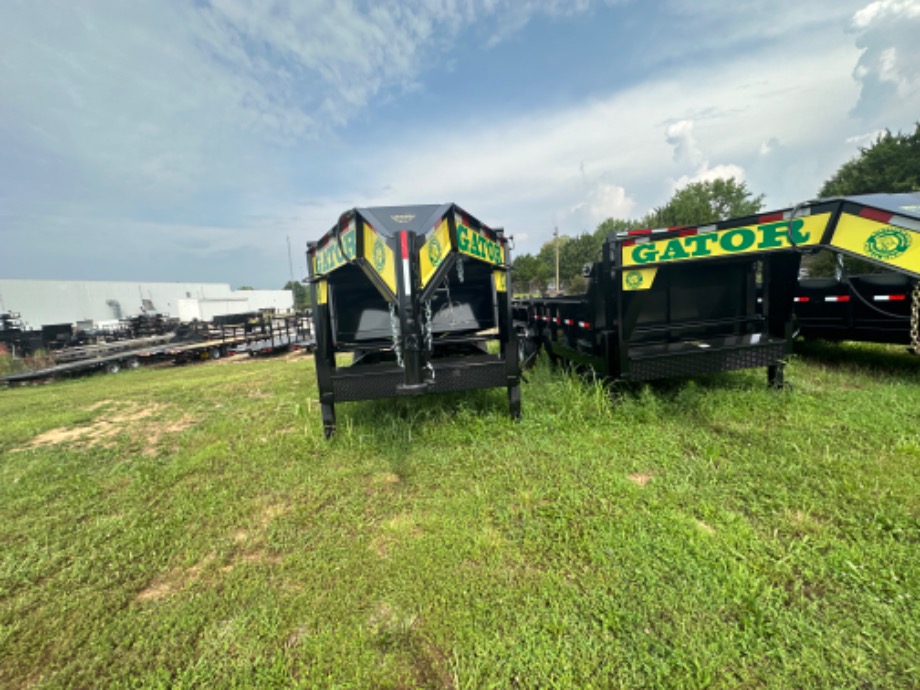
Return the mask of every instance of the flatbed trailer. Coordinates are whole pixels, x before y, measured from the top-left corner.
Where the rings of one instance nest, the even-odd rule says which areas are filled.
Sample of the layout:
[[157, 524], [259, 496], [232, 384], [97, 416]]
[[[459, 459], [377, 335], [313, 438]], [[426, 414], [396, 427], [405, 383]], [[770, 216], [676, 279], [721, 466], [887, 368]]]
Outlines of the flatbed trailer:
[[13, 386], [41, 381], [87, 374], [102, 370], [108, 373], [117, 373], [123, 369], [132, 369], [138, 367], [143, 356], [147, 354], [149, 348], [139, 348], [106, 353], [77, 360], [69, 361], [38, 369], [10, 374], [0, 377], [0, 382]]
[[633, 230], [611, 234], [603, 243], [601, 260], [585, 267], [589, 285], [585, 295], [517, 300], [513, 307], [523, 360], [542, 348], [554, 360], [587, 366], [611, 380], [645, 381], [765, 366], [770, 386], [783, 386], [783, 369], [795, 332], [794, 310], [801, 288], [797, 278], [802, 254], [823, 248], [858, 257], [898, 273], [913, 290], [920, 275], [920, 196], [914, 194], [865, 196], [820, 200], [777, 212], [727, 220], [705, 226]]

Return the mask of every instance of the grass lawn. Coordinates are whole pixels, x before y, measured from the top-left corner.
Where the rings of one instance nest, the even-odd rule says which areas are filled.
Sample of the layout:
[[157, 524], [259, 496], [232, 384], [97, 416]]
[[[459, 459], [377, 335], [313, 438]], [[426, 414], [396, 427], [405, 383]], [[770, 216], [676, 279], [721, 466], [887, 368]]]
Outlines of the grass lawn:
[[769, 392], [761, 369], [608, 394], [601, 386], [538, 366], [523, 389], [524, 420], [510, 423], [504, 390], [339, 405], [339, 432], [332, 442], [323, 441], [312, 361], [307, 357], [141, 370], [0, 392], [0, 688], [168, 687], [511, 688], [585, 687], [740, 688], [907, 688], [920, 686], [920, 359], [886, 347], [812, 345], [786, 370], [792, 391]]

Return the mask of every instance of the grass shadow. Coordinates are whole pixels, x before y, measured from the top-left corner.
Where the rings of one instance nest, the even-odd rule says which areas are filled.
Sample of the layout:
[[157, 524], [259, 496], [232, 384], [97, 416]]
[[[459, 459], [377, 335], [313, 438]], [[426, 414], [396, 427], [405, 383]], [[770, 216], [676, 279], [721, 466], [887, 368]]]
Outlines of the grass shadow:
[[794, 344], [794, 353], [807, 360], [813, 360], [842, 371], [862, 374], [869, 373], [896, 377], [906, 374], [920, 375], [920, 357], [911, 354], [902, 346], [854, 342], [836, 342], [821, 340], [796, 340]]

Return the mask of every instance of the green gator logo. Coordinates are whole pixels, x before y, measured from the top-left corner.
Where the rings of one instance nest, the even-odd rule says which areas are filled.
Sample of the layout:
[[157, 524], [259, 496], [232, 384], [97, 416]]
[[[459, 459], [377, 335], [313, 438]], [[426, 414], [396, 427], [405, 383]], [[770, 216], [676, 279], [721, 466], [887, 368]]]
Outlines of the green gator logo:
[[428, 243], [428, 257], [431, 264], [435, 267], [439, 265], [442, 259], [442, 249], [440, 244], [436, 238], [432, 237]]
[[892, 227], [887, 227], [872, 234], [867, 240], [865, 244], [866, 253], [874, 258], [881, 260], [889, 260], [894, 259], [904, 254], [911, 244], [911, 237], [906, 231]]
[[644, 281], [643, 274], [639, 271], [628, 271], [625, 276], [625, 281], [628, 288], [633, 289], [637, 289], [641, 287]]
[[373, 261], [375, 269], [379, 272], [382, 273], [386, 265], [386, 256], [383, 242], [379, 238], [375, 242], [373, 249]]

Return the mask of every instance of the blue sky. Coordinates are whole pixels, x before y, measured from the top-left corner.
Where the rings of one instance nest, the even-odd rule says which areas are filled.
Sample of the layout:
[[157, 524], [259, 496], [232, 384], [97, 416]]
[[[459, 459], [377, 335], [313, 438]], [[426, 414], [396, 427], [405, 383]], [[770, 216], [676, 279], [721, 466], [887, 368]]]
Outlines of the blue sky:
[[884, 128], [909, 130], [920, 115], [920, 0], [752, 0], [748, 2], [591, 0], [303, 0], [295, 3], [246, 0], [174, 0], [98, 1], [7, 0], [0, 5], [0, 278], [220, 281], [276, 289], [289, 279], [287, 237], [293, 249], [295, 278], [304, 277], [304, 243], [321, 235], [347, 207], [455, 201], [482, 220], [514, 234], [518, 251], [536, 252], [557, 225], [567, 235], [592, 230], [604, 218], [641, 216], [689, 181], [735, 175], [776, 209], [812, 197], [826, 178]]

